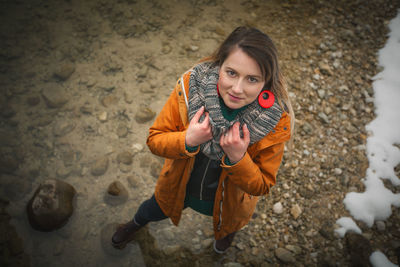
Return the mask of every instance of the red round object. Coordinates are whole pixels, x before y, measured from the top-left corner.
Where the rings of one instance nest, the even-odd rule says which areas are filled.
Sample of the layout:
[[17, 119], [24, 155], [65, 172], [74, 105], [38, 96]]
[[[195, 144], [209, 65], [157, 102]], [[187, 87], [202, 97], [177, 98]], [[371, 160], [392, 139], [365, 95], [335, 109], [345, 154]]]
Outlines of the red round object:
[[265, 90], [261, 92], [258, 97], [258, 102], [261, 107], [265, 108], [269, 108], [274, 104], [275, 100], [274, 94], [271, 92], [267, 90]]

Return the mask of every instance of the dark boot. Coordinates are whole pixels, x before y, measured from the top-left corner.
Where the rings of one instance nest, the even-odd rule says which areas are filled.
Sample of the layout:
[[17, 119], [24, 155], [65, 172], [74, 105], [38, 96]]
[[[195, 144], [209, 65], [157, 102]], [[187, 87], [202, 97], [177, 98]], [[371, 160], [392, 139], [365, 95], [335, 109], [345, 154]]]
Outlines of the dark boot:
[[133, 240], [136, 232], [142, 227], [134, 222], [134, 220], [131, 221], [125, 224], [120, 225], [117, 229], [117, 231], [113, 234], [112, 239], [112, 244], [115, 248], [122, 249], [126, 246], [126, 244]]
[[223, 238], [219, 240], [215, 240], [214, 243], [213, 247], [215, 252], [219, 254], [221, 254], [223, 253], [230, 247], [236, 233], [237, 232], [232, 232], [234, 233], [229, 234]]

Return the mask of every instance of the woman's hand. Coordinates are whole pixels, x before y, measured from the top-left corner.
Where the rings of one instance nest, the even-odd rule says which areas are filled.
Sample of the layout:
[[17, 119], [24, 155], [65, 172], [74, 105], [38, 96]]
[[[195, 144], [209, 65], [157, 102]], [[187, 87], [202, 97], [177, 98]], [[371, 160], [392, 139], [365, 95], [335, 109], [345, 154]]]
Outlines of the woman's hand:
[[203, 121], [199, 122], [200, 118], [202, 115], [204, 111], [204, 107], [203, 105], [196, 113], [190, 122], [190, 123], [187, 130], [185, 139], [186, 145], [191, 147], [195, 147], [208, 141], [213, 138], [212, 137], [212, 133], [211, 128], [209, 121], [209, 116], [208, 112], [205, 112], [205, 117]]
[[236, 122], [225, 134], [221, 135], [220, 141], [220, 145], [231, 162], [234, 163], [240, 161], [246, 152], [250, 141], [250, 134], [246, 124], [244, 124], [242, 128], [243, 132], [243, 138], [240, 137], [240, 133], [239, 129], [240, 123]]

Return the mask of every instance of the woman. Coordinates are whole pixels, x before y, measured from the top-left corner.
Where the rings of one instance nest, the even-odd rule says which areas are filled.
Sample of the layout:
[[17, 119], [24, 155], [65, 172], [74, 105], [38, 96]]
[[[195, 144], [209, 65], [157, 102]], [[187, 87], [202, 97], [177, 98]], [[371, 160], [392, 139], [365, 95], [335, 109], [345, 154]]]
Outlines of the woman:
[[189, 207], [203, 214], [212, 216], [215, 236], [214, 249], [217, 253], [223, 253], [231, 244], [235, 233], [248, 223], [253, 213], [259, 196], [267, 194], [276, 181], [276, 175], [282, 159], [284, 150], [284, 143], [290, 139], [294, 119], [291, 106], [281, 73], [279, 69], [276, 48], [268, 36], [257, 29], [245, 27], [239, 27], [233, 31], [212, 56], [203, 61], [184, 74], [178, 82], [162, 110], [151, 127], [147, 144], [153, 153], [166, 159], [157, 182], [154, 195], [142, 203], [132, 221], [120, 226], [112, 237], [112, 243], [117, 248], [122, 248], [133, 239], [135, 232], [151, 221], [157, 221], [169, 217], [175, 225], [178, 225], [183, 209]]

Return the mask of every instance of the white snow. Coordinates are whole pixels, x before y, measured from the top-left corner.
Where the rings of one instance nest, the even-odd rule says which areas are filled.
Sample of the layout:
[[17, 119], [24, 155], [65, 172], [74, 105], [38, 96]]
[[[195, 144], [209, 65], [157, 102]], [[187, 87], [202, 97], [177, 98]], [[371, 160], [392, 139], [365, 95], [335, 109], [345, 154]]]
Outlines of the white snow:
[[335, 230], [339, 235], [340, 237], [344, 237], [346, 232], [348, 231], [352, 231], [356, 233], [361, 234], [362, 232], [361, 230], [356, 224], [351, 217], [342, 217], [336, 221], [336, 224], [340, 225], [341, 227]]
[[372, 253], [370, 257], [370, 263], [371, 263], [373, 267], [395, 267], [399, 266], [392, 263], [391, 263], [383, 253], [379, 251], [375, 251], [377, 252]]
[[[398, 15], [389, 24], [390, 33], [386, 44], [379, 52], [378, 56], [379, 64], [383, 67], [383, 71], [376, 75], [373, 83], [375, 112], [376, 118], [365, 127], [369, 133], [366, 147], [369, 166], [366, 172], [366, 176], [363, 182], [366, 188], [365, 192], [360, 193], [354, 192], [348, 193], [343, 201], [347, 210], [350, 212], [351, 216], [357, 220], [365, 222], [371, 228], [376, 220], [384, 220], [391, 216], [392, 210], [392, 206], [396, 207], [400, 207], [400, 193], [395, 194], [390, 190], [384, 186], [382, 179], [387, 179], [395, 186], [400, 186], [400, 180], [396, 175], [394, 169], [396, 165], [400, 163], [400, 46], [400, 10], [398, 10]], [[361, 233], [361, 231], [350, 217], [339, 218], [336, 223], [342, 227], [334, 231], [343, 237], [347, 230], [352, 230]], [[398, 266], [391, 263], [382, 252], [376, 252], [371, 255], [370, 260], [373, 266]]]

